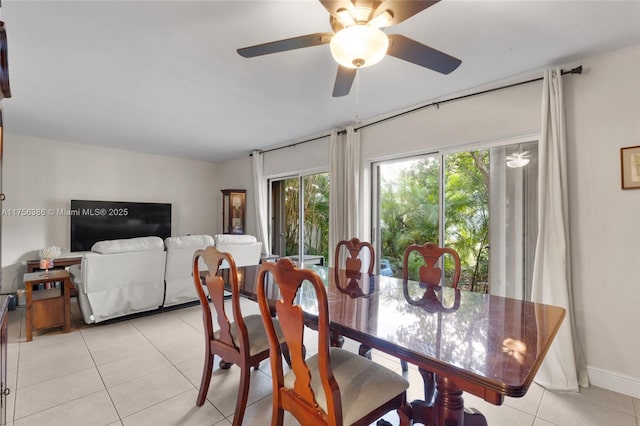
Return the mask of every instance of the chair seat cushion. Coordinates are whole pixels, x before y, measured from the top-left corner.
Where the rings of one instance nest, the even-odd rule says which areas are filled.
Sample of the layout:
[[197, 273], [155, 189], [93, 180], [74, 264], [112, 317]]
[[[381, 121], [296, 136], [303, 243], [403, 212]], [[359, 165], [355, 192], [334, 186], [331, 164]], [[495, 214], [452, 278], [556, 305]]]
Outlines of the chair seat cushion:
[[[338, 348], [330, 348], [330, 356], [334, 377], [339, 387], [342, 401], [343, 424], [350, 425], [408, 389], [409, 383], [403, 377], [376, 363], [354, 353]], [[312, 376], [311, 386], [317, 402], [322, 409], [327, 412], [326, 396], [319, 377], [317, 354], [306, 360]], [[294, 388], [295, 373], [291, 371], [284, 376], [284, 383], [287, 388]]]
[[[248, 334], [249, 344], [249, 354], [252, 356], [270, 348], [264, 324], [260, 315], [255, 314], [253, 315], [248, 315], [243, 317]], [[231, 323], [231, 333], [233, 338], [236, 343], [239, 342], [239, 335], [236, 322], [235, 321]], [[278, 336], [283, 336], [277, 319], [272, 319]], [[219, 330], [214, 332], [214, 338], [218, 339], [220, 334]], [[283, 337], [279, 340], [283, 341]]]

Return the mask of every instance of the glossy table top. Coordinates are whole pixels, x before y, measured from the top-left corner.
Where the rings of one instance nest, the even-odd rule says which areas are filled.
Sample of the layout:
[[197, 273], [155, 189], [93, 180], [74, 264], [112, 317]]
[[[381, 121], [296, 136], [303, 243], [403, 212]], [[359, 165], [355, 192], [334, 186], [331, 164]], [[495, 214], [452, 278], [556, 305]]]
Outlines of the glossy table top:
[[[350, 278], [342, 271], [325, 268], [314, 268], [327, 284], [331, 328], [340, 334], [434, 372], [452, 378], [461, 389], [499, 404], [502, 395], [524, 396], [565, 315], [564, 308], [472, 292], [408, 282], [405, 290], [401, 279], [363, 274]], [[315, 295], [303, 286], [299, 294], [301, 307], [310, 314], [316, 313]], [[246, 279], [242, 290], [250, 297], [254, 292], [255, 280]]]

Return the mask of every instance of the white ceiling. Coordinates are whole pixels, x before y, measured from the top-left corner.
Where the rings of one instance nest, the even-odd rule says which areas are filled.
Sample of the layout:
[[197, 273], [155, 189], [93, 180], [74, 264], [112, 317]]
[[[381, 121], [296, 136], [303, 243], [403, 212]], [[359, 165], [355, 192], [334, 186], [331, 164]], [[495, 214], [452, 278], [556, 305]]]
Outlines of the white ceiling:
[[312, 137], [353, 122], [356, 116], [363, 121], [505, 79], [537, 75], [548, 66], [565, 64], [640, 43], [640, 1], [464, 1], [444, 0], [385, 32], [404, 35], [462, 59], [462, 65], [447, 77], [390, 56], [374, 67], [361, 70], [348, 97], [331, 97], [337, 67], [325, 45], [248, 59], [238, 56], [236, 48], [317, 32], [330, 32], [328, 13], [317, 0], [281, 1], [58, 1], [3, 0], [0, 12], [6, 25], [12, 98], [3, 101], [4, 125], [7, 133], [212, 161], [220, 161], [245, 155], [254, 149], [263, 149]]

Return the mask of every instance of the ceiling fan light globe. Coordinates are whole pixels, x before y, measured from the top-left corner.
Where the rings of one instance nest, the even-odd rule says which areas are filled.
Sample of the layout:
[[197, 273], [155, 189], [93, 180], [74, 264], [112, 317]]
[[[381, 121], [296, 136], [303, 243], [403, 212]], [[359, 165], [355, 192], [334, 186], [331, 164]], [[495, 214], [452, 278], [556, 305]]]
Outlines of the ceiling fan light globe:
[[506, 165], [511, 168], [517, 168], [526, 166], [529, 162], [530, 160], [527, 158], [518, 157], [507, 161]]
[[386, 53], [389, 45], [389, 40], [386, 34], [379, 29], [367, 25], [357, 24], [345, 28], [341, 30], [332, 37], [330, 44], [330, 48], [333, 58], [341, 65], [348, 68], [362, 68], [374, 65], [382, 60]]

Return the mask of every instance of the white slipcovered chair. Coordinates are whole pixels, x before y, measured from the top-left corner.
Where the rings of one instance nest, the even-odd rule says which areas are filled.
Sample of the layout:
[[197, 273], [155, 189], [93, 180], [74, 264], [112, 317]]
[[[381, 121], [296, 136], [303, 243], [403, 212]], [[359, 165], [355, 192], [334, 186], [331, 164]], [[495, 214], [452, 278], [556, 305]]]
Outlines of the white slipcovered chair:
[[80, 265], [74, 265], [71, 269], [72, 278], [75, 285], [78, 301], [84, 320], [87, 324], [95, 323], [130, 314], [158, 309], [163, 304], [165, 264], [166, 255], [162, 238], [157, 237], [140, 237], [136, 238], [95, 242], [90, 252], [84, 254]]
[[[172, 306], [198, 300], [198, 296], [194, 288], [192, 274], [193, 259], [194, 253], [198, 250], [204, 250], [206, 247], [215, 245], [214, 238], [209, 235], [191, 235], [187, 236], [169, 237], [165, 239], [164, 243], [166, 250], [165, 293], [163, 307]], [[201, 258], [200, 263], [200, 270], [206, 270], [206, 266]]]

